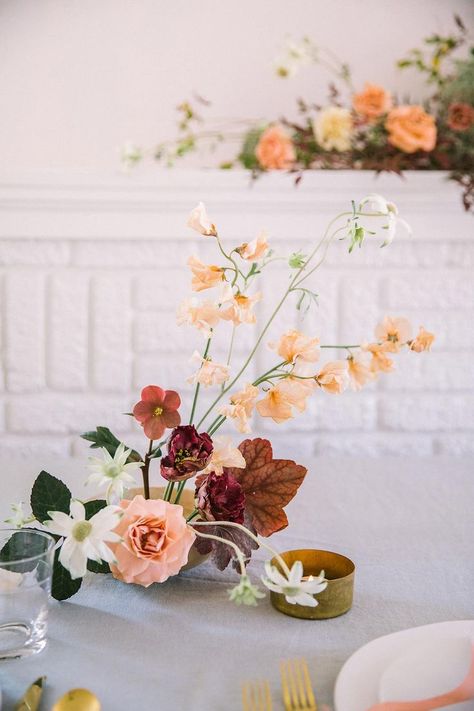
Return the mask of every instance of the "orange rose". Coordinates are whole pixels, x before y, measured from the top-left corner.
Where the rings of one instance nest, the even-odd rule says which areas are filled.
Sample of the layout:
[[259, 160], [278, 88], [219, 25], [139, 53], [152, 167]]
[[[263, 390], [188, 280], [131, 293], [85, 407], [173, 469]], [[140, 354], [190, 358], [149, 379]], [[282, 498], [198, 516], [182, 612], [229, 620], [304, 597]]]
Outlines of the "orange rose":
[[391, 109], [392, 105], [391, 95], [380, 86], [366, 82], [363, 92], [353, 95], [353, 107], [356, 112], [370, 122], [385, 114]]
[[437, 131], [434, 117], [426, 113], [422, 107], [415, 105], [414, 106], [404, 105], [391, 110], [387, 118], [385, 126], [389, 134], [388, 142], [402, 151], [408, 153], [413, 153], [419, 150], [428, 151], [432, 151], [435, 147], [437, 135]]
[[296, 156], [293, 144], [290, 137], [287, 134], [280, 126], [271, 126], [264, 131], [260, 138], [255, 151], [256, 157], [261, 167], [268, 170], [277, 169], [287, 169], [295, 160]]
[[474, 107], [466, 103], [461, 102], [457, 102], [449, 105], [447, 124], [451, 129], [457, 132], [462, 132], [468, 130], [474, 123]]

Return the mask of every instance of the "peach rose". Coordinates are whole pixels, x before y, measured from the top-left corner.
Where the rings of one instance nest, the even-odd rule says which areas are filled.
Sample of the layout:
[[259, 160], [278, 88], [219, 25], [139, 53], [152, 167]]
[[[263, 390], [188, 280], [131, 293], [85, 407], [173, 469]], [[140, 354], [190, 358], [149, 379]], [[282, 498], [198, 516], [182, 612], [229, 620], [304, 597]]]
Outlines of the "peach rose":
[[409, 346], [411, 350], [416, 352], [429, 351], [433, 342], [434, 342], [435, 338], [434, 334], [427, 331], [421, 326], [418, 334], [415, 339], [411, 342]]
[[356, 112], [372, 123], [379, 117], [385, 114], [391, 109], [392, 105], [391, 95], [382, 87], [375, 84], [366, 83], [363, 92], [353, 95], [353, 107]]
[[391, 110], [386, 121], [385, 126], [389, 134], [388, 142], [405, 153], [413, 153], [419, 150], [428, 151], [432, 151], [436, 145], [437, 131], [436, 125], [434, 117], [426, 113], [422, 107], [417, 105], [403, 105]]
[[195, 539], [195, 532], [186, 524], [182, 506], [171, 504], [162, 500], [148, 500], [139, 494], [131, 501], [121, 500], [120, 505], [124, 513], [115, 531], [123, 539], [119, 543], [109, 544], [115, 556], [117, 562], [109, 566], [114, 577], [127, 583], [134, 583], [147, 587], [155, 582], [163, 582], [171, 576], [176, 575], [187, 562], [189, 551]]
[[291, 139], [281, 126], [275, 125], [267, 128], [262, 134], [255, 150], [255, 155], [261, 167], [268, 170], [289, 168], [296, 158], [295, 150]]
[[190, 256], [187, 263], [191, 269], [193, 275], [192, 282], [192, 289], [197, 292], [200, 291], [217, 286], [224, 280], [224, 269], [218, 266], [205, 264], [195, 256]]

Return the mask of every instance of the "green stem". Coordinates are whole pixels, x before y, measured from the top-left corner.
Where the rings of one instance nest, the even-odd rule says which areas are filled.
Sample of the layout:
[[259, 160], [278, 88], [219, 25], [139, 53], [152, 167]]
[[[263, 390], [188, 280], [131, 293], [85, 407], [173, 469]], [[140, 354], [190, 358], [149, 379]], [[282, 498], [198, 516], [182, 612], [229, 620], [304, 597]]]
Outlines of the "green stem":
[[320, 345], [321, 350], [322, 349], [343, 349], [360, 348], [360, 344], [356, 344], [352, 345]]
[[149, 440], [149, 447], [145, 457], [143, 466], [141, 467], [142, 473], [144, 493], [144, 499], [150, 499], [149, 470], [151, 455], [153, 448], [153, 440]]
[[235, 260], [231, 256], [231, 255], [226, 253], [222, 246], [219, 236], [216, 233], [216, 240], [219, 248], [221, 252], [226, 259], [232, 263], [234, 272], [234, 277], [232, 281], [231, 286], [233, 287], [237, 281], [238, 277], [241, 273], [237, 264]]
[[[204, 538], [216, 540], [221, 543], [223, 543], [233, 548], [239, 562], [242, 577], [246, 575], [246, 570], [244, 557], [241, 551], [236, 544], [230, 541], [211, 534], [205, 534], [193, 529], [196, 535]], [[212, 522], [212, 525], [215, 525], [215, 522]]]
[[[200, 387], [199, 381], [196, 385], [194, 393], [191, 411], [190, 416], [189, 424], [192, 425], [194, 417], [197, 404]], [[203, 356], [201, 356], [205, 359], [207, 357], [212, 339], [212, 334], [207, 340]]]
[[[186, 481], [186, 480], [179, 482], [174, 503], [174, 504], [178, 504], [180, 500], [183, 491], [185, 487]], [[174, 487], [174, 482], [173, 485]]]
[[188, 523], [194, 518], [199, 515], [200, 511], [197, 509], [195, 509], [186, 519], [186, 520]]

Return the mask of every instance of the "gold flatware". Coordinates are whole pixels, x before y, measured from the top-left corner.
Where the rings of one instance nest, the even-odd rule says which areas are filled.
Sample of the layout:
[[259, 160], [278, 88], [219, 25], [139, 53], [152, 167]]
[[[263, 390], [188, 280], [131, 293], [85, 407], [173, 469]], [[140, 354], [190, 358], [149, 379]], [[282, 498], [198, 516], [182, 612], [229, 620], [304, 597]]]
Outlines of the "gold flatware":
[[251, 682], [247, 682], [242, 685], [242, 705], [243, 711], [272, 711], [272, 702], [269, 682], [266, 680], [258, 680]]
[[14, 711], [38, 711], [43, 689], [44, 682], [46, 681], [46, 677], [42, 676], [32, 683], [18, 703], [14, 706]]
[[99, 700], [93, 693], [85, 689], [73, 689], [64, 694], [55, 704], [52, 709], [52, 711], [100, 711], [101, 707]]
[[281, 662], [280, 668], [283, 699], [286, 711], [317, 711], [317, 706], [306, 661], [303, 657], [302, 659], [298, 659]]

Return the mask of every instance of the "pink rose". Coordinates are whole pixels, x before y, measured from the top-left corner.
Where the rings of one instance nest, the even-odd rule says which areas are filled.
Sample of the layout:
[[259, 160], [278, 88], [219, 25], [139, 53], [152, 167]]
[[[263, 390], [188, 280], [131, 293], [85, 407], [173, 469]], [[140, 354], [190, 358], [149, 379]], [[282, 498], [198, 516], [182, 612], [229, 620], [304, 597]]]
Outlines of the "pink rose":
[[132, 501], [121, 500], [120, 504], [124, 514], [115, 530], [124, 540], [110, 546], [114, 553], [117, 563], [110, 565], [113, 576], [127, 583], [134, 583], [147, 587], [155, 582], [163, 582], [171, 576], [176, 575], [187, 562], [189, 551], [195, 539], [195, 532], [186, 524], [182, 506], [171, 504], [162, 500], [149, 500], [138, 494]]
[[296, 156], [295, 150], [291, 139], [282, 127], [275, 125], [267, 128], [262, 134], [255, 150], [256, 157], [261, 167], [267, 170], [289, 168], [295, 160]]

